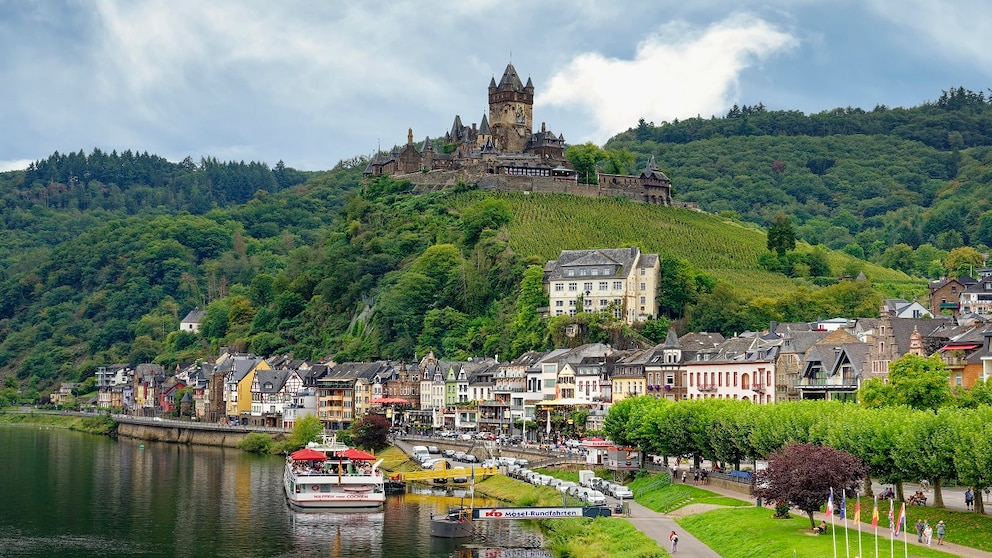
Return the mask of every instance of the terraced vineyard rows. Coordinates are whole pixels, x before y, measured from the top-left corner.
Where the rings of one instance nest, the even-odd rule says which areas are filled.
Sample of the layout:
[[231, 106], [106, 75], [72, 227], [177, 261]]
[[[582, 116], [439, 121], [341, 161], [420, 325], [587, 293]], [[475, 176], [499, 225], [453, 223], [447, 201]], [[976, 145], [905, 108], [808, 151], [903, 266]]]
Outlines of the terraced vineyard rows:
[[[472, 192], [451, 196], [454, 210], [462, 210], [486, 196], [495, 196], [506, 201], [512, 209], [513, 219], [506, 228], [512, 248], [522, 255], [538, 257], [542, 262], [554, 258], [564, 249], [610, 248], [637, 245], [647, 252], [675, 255], [689, 261], [692, 266], [732, 285], [744, 296], [764, 295], [781, 296], [796, 288], [797, 282], [779, 274], [765, 272], [758, 267], [758, 257], [767, 251], [764, 231], [707, 214], [684, 209], [652, 206], [615, 198], [587, 198], [558, 194], [487, 193]], [[925, 290], [925, 282], [912, 279], [899, 272], [862, 262], [865, 272], [874, 282], [898, 284], [900, 292]], [[853, 259], [845, 253], [832, 252], [829, 259], [836, 273]]]

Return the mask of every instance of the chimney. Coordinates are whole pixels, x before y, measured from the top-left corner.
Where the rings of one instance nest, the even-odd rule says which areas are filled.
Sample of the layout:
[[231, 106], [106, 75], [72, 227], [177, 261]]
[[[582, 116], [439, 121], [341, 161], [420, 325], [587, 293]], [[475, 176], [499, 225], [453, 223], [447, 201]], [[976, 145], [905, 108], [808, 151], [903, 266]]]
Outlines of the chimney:
[[545, 133], [546, 133], [546, 124], [542, 120], [541, 129], [542, 134]]

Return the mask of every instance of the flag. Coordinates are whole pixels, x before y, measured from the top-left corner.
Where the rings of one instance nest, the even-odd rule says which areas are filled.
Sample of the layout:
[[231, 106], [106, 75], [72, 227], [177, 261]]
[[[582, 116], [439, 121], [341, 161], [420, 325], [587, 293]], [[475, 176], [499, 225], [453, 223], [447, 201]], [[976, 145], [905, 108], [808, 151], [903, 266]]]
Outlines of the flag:
[[894, 514], [893, 501], [894, 500], [890, 499], [890, 509], [888, 514], [888, 518], [890, 529], [895, 529]]
[[860, 499], [856, 501], [856, 503], [855, 510], [853, 520], [856, 524], [860, 522], [861, 518], [860, 501]]
[[879, 520], [879, 512], [877, 504], [877, 496], [873, 500], [873, 508], [871, 524], [872, 528], [878, 529], [877, 528]]
[[827, 517], [832, 517], [833, 511], [834, 509], [833, 490], [831, 486], [826, 509], [826, 513], [825, 511]]
[[839, 512], [839, 517], [842, 521], [846, 519], [846, 489], [842, 489], [842, 497]]
[[905, 528], [906, 516], [905, 503], [903, 503], [899, 515], [899, 519], [895, 526], [894, 535], [897, 536], [899, 535], [901, 529], [904, 530]]

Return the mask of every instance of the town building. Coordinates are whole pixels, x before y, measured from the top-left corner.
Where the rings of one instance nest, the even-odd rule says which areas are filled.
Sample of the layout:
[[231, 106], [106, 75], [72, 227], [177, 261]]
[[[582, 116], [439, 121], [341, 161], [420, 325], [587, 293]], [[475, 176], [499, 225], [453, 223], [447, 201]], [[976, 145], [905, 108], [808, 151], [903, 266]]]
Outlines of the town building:
[[557, 260], [548, 261], [544, 269], [544, 288], [549, 298], [548, 315], [553, 316], [568, 315], [573, 316], [579, 312], [610, 312], [616, 318], [631, 324], [657, 317], [656, 293], [659, 274], [659, 259], [657, 254], [643, 254], [637, 246], [628, 248], [588, 250], [563, 250]]

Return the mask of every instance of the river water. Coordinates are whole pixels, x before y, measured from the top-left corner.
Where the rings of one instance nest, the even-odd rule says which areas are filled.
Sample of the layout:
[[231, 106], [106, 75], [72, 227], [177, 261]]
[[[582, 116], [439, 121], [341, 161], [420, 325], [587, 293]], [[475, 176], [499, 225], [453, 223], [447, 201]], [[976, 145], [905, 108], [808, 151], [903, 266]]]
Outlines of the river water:
[[[463, 543], [429, 536], [429, 517], [470, 499], [462, 492], [442, 493], [426, 490], [388, 497], [382, 512], [297, 513], [286, 506], [281, 482], [284, 460], [278, 457], [256, 456], [232, 449], [113, 439], [59, 429], [0, 425], [0, 557], [130, 557], [134, 556], [217, 557], [322, 557], [401, 558], [426, 557], [485, 558], [546, 556], [540, 534], [527, 524], [511, 521], [476, 523], [476, 537]], [[476, 505], [494, 504], [476, 499]]]

